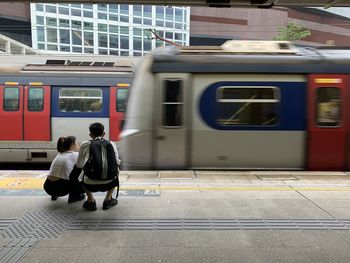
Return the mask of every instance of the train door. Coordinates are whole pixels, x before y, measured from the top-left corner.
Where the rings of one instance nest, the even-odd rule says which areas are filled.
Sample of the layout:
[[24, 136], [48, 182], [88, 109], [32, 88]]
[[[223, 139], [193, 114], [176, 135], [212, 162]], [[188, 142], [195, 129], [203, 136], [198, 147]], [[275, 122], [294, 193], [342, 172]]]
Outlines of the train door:
[[345, 121], [346, 111], [345, 113], [346, 82], [345, 75], [332, 75], [316, 74], [310, 76], [309, 80], [308, 109], [308, 159], [307, 161], [309, 170], [343, 170], [345, 167], [345, 156], [346, 134]]
[[155, 153], [154, 166], [160, 169], [164, 168], [181, 169], [187, 167], [187, 155], [186, 134], [187, 128], [186, 128], [190, 114], [186, 114], [187, 108], [187, 95], [189, 74], [159, 74], [157, 78], [158, 88], [158, 101], [156, 110], [157, 114], [155, 132]]
[[50, 86], [26, 86], [24, 89], [24, 140], [29, 141], [50, 141]]
[[109, 118], [110, 124], [109, 123], [110, 130], [109, 132], [110, 136], [110, 140], [115, 141], [119, 141], [119, 135], [121, 131], [122, 127], [124, 123], [124, 116], [127, 104], [127, 102], [129, 91], [129, 84], [125, 83], [120, 83], [115, 87], [111, 87], [110, 90], [110, 114]]
[[2, 126], [0, 130], [0, 140], [23, 140], [23, 87], [16, 85], [0, 85], [0, 122]]

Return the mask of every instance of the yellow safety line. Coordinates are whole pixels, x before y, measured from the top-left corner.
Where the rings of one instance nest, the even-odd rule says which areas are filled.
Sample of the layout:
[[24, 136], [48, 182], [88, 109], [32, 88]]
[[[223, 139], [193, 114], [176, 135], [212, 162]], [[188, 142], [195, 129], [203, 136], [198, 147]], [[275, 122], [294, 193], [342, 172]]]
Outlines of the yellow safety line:
[[[170, 191], [350, 191], [350, 187], [285, 187], [229, 187], [207, 186], [208, 187], [194, 186], [146, 186], [121, 186], [120, 190], [147, 190]], [[0, 179], [0, 189], [7, 190], [22, 190], [26, 189], [35, 190], [42, 190], [43, 188], [44, 178], [25, 178], [5, 177]]]

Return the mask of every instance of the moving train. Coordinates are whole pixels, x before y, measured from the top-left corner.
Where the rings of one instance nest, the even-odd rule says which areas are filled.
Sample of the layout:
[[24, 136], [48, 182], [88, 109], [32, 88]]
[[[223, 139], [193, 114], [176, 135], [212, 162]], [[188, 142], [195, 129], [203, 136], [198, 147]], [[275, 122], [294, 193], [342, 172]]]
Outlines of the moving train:
[[129, 88], [137, 59], [91, 55], [87, 56], [61, 55], [0, 55], [0, 163], [18, 162], [27, 163], [50, 163], [57, 153], [56, 146], [57, 139], [61, 136], [75, 135], [80, 142], [89, 139], [88, 127], [91, 122], [99, 121], [104, 124], [107, 138], [114, 141], [118, 141], [121, 126], [123, 122]]
[[269, 170], [273, 169], [288, 170], [322, 170], [349, 171], [350, 164], [350, 49], [345, 47], [296, 47], [288, 42], [252, 41], [228, 41], [221, 46], [213, 47], [174, 47], [170, 46], [154, 50], [139, 63], [130, 92], [125, 126], [121, 134], [120, 148], [123, 152], [123, 168], [131, 170], [156, 169], [230, 169]]

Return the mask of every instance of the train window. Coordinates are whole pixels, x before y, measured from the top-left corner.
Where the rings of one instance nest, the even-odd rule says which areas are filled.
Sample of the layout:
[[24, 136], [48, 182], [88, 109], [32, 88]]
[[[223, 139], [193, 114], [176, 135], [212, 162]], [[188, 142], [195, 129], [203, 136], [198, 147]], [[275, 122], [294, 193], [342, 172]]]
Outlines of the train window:
[[102, 94], [102, 89], [96, 88], [62, 88], [59, 92], [59, 110], [62, 112], [101, 112], [103, 103]]
[[277, 87], [246, 87], [221, 87], [217, 90], [216, 97], [217, 102], [216, 113], [216, 120], [219, 125], [224, 126], [249, 125], [269, 126], [278, 124], [279, 120], [279, 112], [280, 92]]
[[3, 110], [6, 111], [18, 111], [19, 109], [19, 88], [15, 87], [5, 87], [4, 91], [3, 106]]
[[340, 89], [333, 87], [321, 87], [317, 89], [317, 101], [316, 110], [317, 114], [316, 118], [316, 122], [318, 126], [339, 126], [341, 118], [340, 109], [340, 102], [341, 104], [340, 95]]
[[127, 104], [128, 97], [129, 91], [128, 89], [124, 88], [119, 88], [117, 89], [116, 104], [116, 108], [117, 112], [125, 112]]
[[183, 90], [182, 80], [174, 79], [164, 80], [163, 98], [162, 101], [163, 112], [162, 121], [162, 126], [173, 127], [178, 127], [182, 125], [182, 120], [183, 98], [183, 93], [182, 88]]
[[30, 87], [28, 91], [28, 111], [42, 111], [44, 106], [44, 102], [43, 104], [44, 98], [44, 92], [43, 88], [32, 88]]

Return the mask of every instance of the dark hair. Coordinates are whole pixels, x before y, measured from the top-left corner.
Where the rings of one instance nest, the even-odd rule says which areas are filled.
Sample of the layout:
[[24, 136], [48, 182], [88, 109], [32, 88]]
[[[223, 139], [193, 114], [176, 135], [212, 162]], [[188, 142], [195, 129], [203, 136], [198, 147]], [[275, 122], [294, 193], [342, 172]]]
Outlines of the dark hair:
[[102, 123], [96, 122], [94, 123], [92, 123], [89, 127], [90, 134], [95, 137], [98, 137], [103, 136], [104, 130], [104, 125]]
[[68, 151], [72, 145], [76, 143], [76, 137], [72, 136], [67, 136], [69, 137], [60, 137], [57, 142], [57, 151], [61, 153]]

